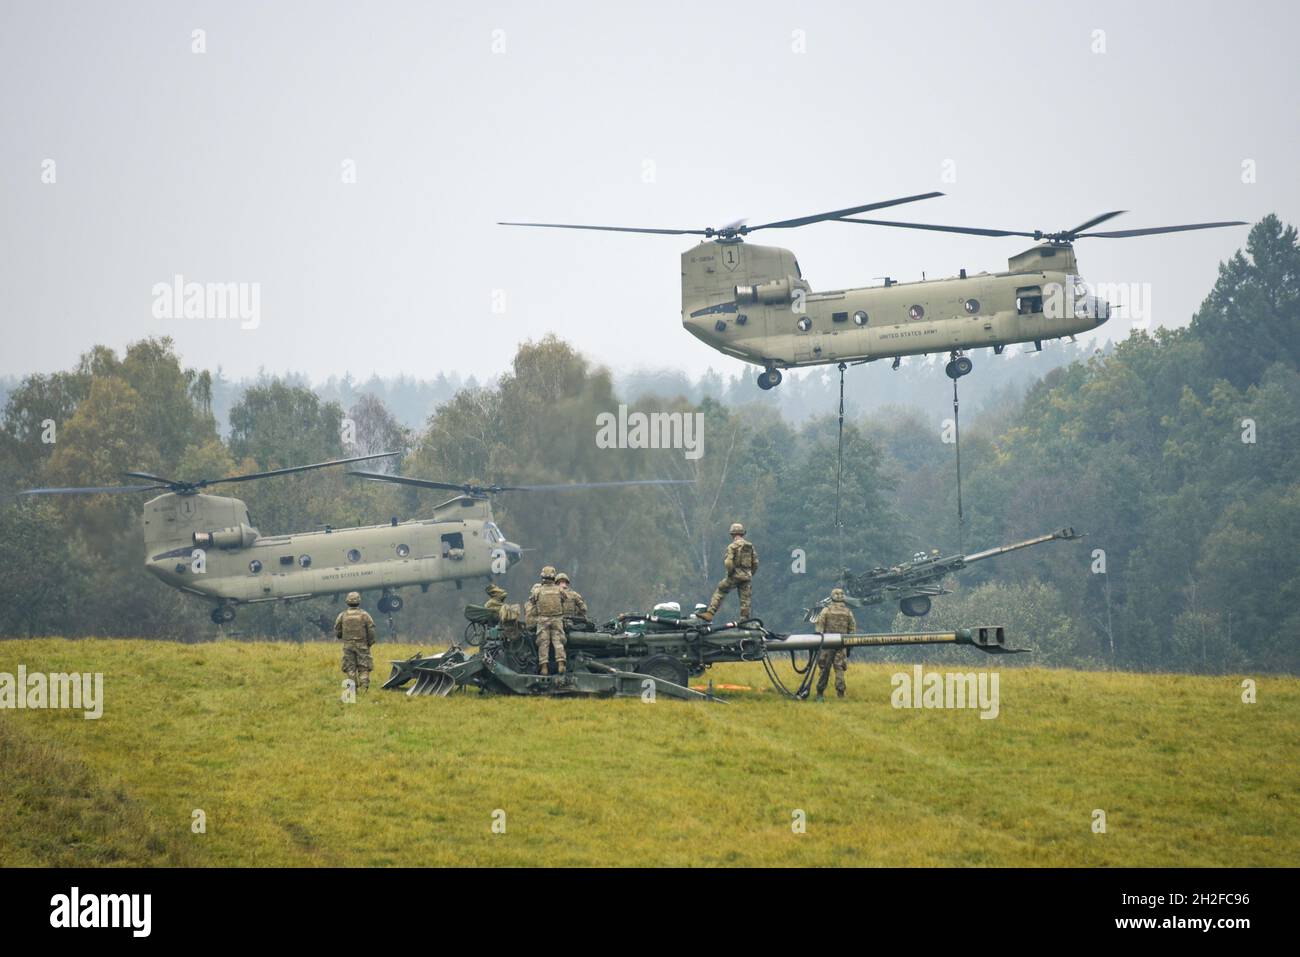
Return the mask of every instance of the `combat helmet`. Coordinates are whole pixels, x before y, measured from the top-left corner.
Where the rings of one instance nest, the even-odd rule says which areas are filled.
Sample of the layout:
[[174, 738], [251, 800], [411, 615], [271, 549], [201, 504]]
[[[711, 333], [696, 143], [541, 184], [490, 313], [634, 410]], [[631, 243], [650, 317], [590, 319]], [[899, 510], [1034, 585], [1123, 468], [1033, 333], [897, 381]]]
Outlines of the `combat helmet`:
[[742, 536], [746, 534], [745, 528], [742, 523], [736, 522], [736, 523], [731, 524], [729, 534], [734, 535], [738, 534]]
[[495, 583], [489, 583], [486, 588], [485, 591], [488, 596], [492, 598], [504, 598], [507, 594], [506, 590]]
[[346, 596], [346, 602], [348, 606], [356, 607], [360, 605], [361, 601], [361, 597], [359, 592], [353, 591]]
[[555, 577], [555, 581], [558, 583], [562, 582], [566, 583], [570, 583], [570, 579], [566, 572], [558, 572]]
[[842, 587], [836, 587], [831, 590], [830, 599], [837, 602], [845, 600], [845, 593]]
[[553, 581], [556, 576], [556, 569], [550, 565], [546, 565], [541, 569], [540, 578], [544, 581]]

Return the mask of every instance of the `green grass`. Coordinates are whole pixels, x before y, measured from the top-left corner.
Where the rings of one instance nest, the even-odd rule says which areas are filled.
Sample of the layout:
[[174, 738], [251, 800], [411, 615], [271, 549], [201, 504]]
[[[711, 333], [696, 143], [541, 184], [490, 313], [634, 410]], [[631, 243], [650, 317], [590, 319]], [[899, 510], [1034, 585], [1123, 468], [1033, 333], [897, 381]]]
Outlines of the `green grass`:
[[[890, 707], [890, 674], [907, 666], [851, 664], [848, 699], [820, 704], [787, 702], [769, 689], [758, 664], [713, 668], [713, 680], [752, 686], [721, 705], [660, 700], [539, 700], [458, 694], [446, 699], [413, 699], [376, 689], [354, 706], [340, 701], [339, 649], [328, 644], [212, 643], [45, 639], [0, 642], [0, 672], [103, 671], [105, 702], [102, 720], [59, 711], [0, 711], [0, 865], [1026, 865], [1300, 865], [1300, 680], [1261, 676], [1257, 705], [1242, 704], [1240, 678], [1002, 669], [1001, 715], [984, 721], [973, 711], [910, 711]], [[389, 657], [406, 657], [413, 646], [378, 645], [376, 677], [382, 682]], [[999, 661], [972, 654], [966, 668], [996, 669]], [[190, 833], [193, 810], [206, 813], [207, 833]], [[1107, 814], [1107, 834], [1092, 833], [1093, 809]], [[795, 809], [806, 813], [806, 834], [790, 828]], [[496, 810], [506, 813], [506, 834], [491, 832]]]

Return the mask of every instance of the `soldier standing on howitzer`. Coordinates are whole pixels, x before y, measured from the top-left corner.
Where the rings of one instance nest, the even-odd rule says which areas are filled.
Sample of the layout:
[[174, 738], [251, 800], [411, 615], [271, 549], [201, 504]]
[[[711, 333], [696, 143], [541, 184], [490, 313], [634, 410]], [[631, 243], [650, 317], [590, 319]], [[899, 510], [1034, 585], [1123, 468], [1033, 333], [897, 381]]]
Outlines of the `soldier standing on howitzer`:
[[549, 675], [549, 653], [554, 648], [557, 674], [564, 674], [566, 670], [564, 615], [572, 607], [565, 590], [556, 583], [556, 569], [548, 565], [541, 569], [541, 582], [535, 587], [528, 600], [525, 616], [526, 624], [536, 627], [536, 645], [539, 663], [539, 675]]
[[354, 688], [364, 691], [368, 690], [370, 674], [373, 669], [373, 661], [369, 648], [376, 642], [375, 627], [372, 617], [360, 605], [362, 596], [356, 591], [348, 593], [346, 600], [348, 608], [337, 616], [334, 626], [335, 639], [343, 641], [342, 672], [353, 681]]
[[[845, 602], [845, 594], [842, 588], [837, 587], [831, 590], [830, 602], [817, 616], [814, 628], [818, 634], [853, 634], [857, 628], [855, 617]], [[822, 702], [830, 673], [834, 668], [836, 693], [838, 697], [844, 697], [846, 690], [845, 674], [847, 667], [847, 650], [843, 647], [836, 649], [821, 649], [817, 663], [819, 673], [815, 699]]]
[[717, 586], [709, 605], [698, 617], [708, 622], [712, 621], [724, 598], [733, 588], [738, 591], [740, 604], [740, 621], [746, 620], [752, 616], [752, 594], [751, 581], [758, 568], [758, 558], [753, 545], [745, 539], [745, 528], [740, 522], [730, 525], [731, 542], [727, 548], [724, 559], [726, 576]]
[[588, 618], [588, 607], [585, 601], [579, 593], [571, 587], [570, 579], [567, 573], [561, 572], [556, 575], [556, 582], [563, 590], [572, 610], [568, 613], [575, 617]]

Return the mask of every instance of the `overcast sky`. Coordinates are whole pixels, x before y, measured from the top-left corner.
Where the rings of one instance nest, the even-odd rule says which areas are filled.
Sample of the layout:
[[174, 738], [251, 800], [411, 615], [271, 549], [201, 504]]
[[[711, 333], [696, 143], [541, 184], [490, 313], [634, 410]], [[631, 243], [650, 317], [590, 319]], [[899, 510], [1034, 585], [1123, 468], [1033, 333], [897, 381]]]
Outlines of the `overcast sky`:
[[[746, 217], [757, 223], [936, 189], [949, 195], [880, 214], [884, 218], [1023, 229], [1063, 229], [1111, 208], [1132, 211], [1106, 229], [1279, 215], [1300, 222], [1296, 3], [894, 3], [764, 2], [549, 3], [5, 2], [0, 7], [0, 298], [4, 336], [0, 375], [67, 368], [94, 342], [119, 347], [146, 335], [173, 335], [186, 362], [240, 376], [261, 368], [328, 374], [498, 374], [520, 341], [555, 331], [616, 370], [655, 366], [735, 371], [743, 367], [691, 338], [680, 326], [679, 254], [689, 239], [516, 229], [493, 225], [511, 219], [698, 228]], [[826, 223], [763, 237], [795, 250], [813, 289], [1002, 268], [1027, 243]], [[1080, 242], [1081, 272], [1091, 281], [1148, 284], [1156, 324], [1185, 324], [1246, 228], [1161, 237]], [[258, 283], [260, 324], [243, 330], [237, 318], [157, 318], [154, 286], [179, 274], [187, 281]]]

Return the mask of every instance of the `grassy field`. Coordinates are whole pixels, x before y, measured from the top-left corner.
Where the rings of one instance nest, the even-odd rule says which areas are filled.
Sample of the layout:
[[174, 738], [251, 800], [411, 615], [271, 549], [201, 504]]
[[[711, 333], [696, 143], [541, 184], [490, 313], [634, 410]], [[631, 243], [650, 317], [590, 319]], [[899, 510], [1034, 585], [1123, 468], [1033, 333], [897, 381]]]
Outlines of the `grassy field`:
[[[822, 704], [790, 702], [769, 690], [759, 665], [715, 667], [713, 680], [752, 686], [723, 705], [659, 700], [532, 700], [459, 694], [446, 699], [416, 699], [378, 690], [390, 658], [411, 654], [410, 645], [376, 645], [376, 689], [356, 704], [342, 703], [337, 649], [329, 644], [219, 643], [187, 646], [157, 641], [0, 641], [0, 672], [104, 672], [105, 712], [97, 722], [68, 711], [0, 710], [0, 865], [1111, 865], [1300, 865], [1300, 680], [1263, 677], [1253, 706], [1241, 702], [1241, 678], [1091, 673], [1015, 668], [1001, 670], [1001, 714], [989, 721], [972, 711], [896, 710], [890, 703], [892, 665], [852, 664], [849, 699]], [[997, 668], [997, 660], [971, 654], [970, 670]], [[1106, 812], [1106, 833], [1093, 833], [1093, 809]], [[206, 816], [206, 833], [191, 833], [194, 810]], [[505, 833], [493, 833], [494, 813], [504, 811]], [[804, 834], [791, 828], [797, 810], [807, 819]]]

